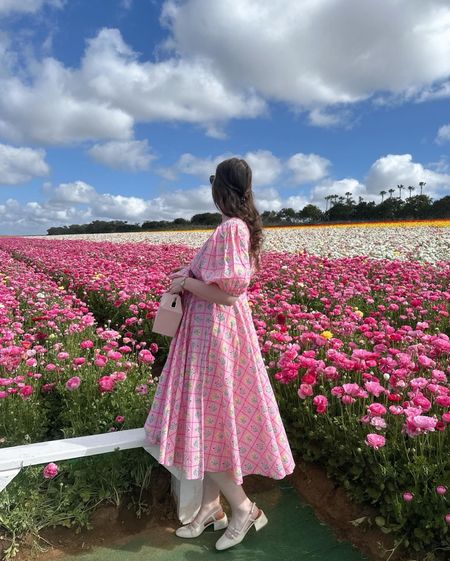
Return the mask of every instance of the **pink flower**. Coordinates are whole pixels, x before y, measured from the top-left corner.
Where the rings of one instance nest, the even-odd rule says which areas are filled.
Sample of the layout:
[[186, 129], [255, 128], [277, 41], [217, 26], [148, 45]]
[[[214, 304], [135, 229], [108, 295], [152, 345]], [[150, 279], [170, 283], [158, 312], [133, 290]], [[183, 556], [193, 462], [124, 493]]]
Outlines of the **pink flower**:
[[409, 436], [413, 437], [425, 432], [434, 432], [437, 424], [437, 419], [435, 418], [422, 415], [409, 415], [407, 418], [404, 429]]
[[316, 412], [319, 414], [324, 414], [328, 406], [328, 399], [323, 395], [316, 395], [313, 399], [313, 403], [316, 407]]
[[420, 394], [417, 394], [412, 400], [412, 401], [414, 405], [419, 407], [425, 412], [429, 411], [429, 408], [430, 410], [432, 405], [431, 402], [426, 397]]
[[394, 415], [399, 415], [403, 413], [404, 411], [403, 407], [401, 406], [390, 406], [389, 408], [389, 412]]
[[153, 355], [149, 350], [145, 349], [144, 349], [140, 351], [138, 355], [138, 359], [139, 361], [144, 363], [145, 364], [151, 364], [155, 361], [155, 357]]
[[369, 393], [379, 398], [380, 394], [385, 392], [385, 389], [379, 382], [375, 381], [366, 381], [364, 385], [365, 388]]
[[122, 358], [122, 354], [120, 352], [111, 350], [107, 352], [107, 357], [112, 360], [117, 361], [121, 359]]
[[370, 420], [370, 424], [376, 428], [378, 430], [380, 430], [386, 428], [387, 424], [385, 420], [381, 417], [377, 416], [373, 416]]
[[85, 349], [91, 348], [95, 345], [94, 344], [91, 340], [87, 339], [89, 340], [85, 340], [80, 343], [80, 348]]
[[404, 492], [402, 496], [404, 501], [409, 502], [411, 502], [413, 500], [414, 496], [412, 492], [406, 491], [408, 492]]
[[307, 397], [311, 396], [313, 393], [313, 388], [311, 385], [307, 384], [301, 384], [300, 387], [297, 392], [299, 397], [302, 399], [304, 399]]
[[443, 407], [450, 407], [450, 395], [440, 395], [436, 397], [435, 402], [439, 405]]
[[33, 392], [33, 387], [29, 385], [25, 385], [19, 389], [19, 395], [25, 400], [29, 398]]
[[373, 403], [367, 407], [368, 410], [371, 415], [376, 416], [380, 416], [386, 414], [386, 410], [385, 406], [380, 403]]
[[445, 520], [447, 524], [450, 524], [450, 512], [448, 515], [447, 513], [444, 517], [444, 521]]
[[73, 376], [75, 377], [72, 377], [66, 382], [65, 387], [70, 391], [72, 391], [78, 389], [80, 385], [81, 381], [81, 379], [77, 376]]
[[346, 383], [342, 386], [345, 392], [345, 393], [354, 396], [358, 396], [360, 390], [360, 386], [356, 383]]
[[419, 355], [418, 357], [418, 361], [422, 366], [427, 367], [433, 367], [433, 369], [436, 365], [435, 361], [434, 361], [425, 355]]
[[64, 360], [68, 358], [69, 358], [69, 353], [65, 352], [59, 352], [57, 355], [58, 360]]
[[83, 357], [75, 357], [72, 362], [74, 366], [79, 366], [85, 363], [86, 361], [87, 360]]
[[385, 446], [385, 439], [386, 438], [381, 435], [371, 433], [366, 436], [366, 438], [365, 443], [369, 446], [377, 450], [381, 447]]
[[105, 356], [101, 355], [99, 355], [95, 358], [94, 363], [95, 365], [99, 367], [104, 367], [106, 364], [108, 360]]
[[136, 392], [141, 395], [146, 395], [148, 392], [148, 386], [145, 384], [144, 384], [137, 386], [135, 389]]
[[122, 416], [118, 415], [117, 417], [116, 415], [115, 422], [119, 423], [123, 423], [125, 420], [126, 419]]
[[448, 489], [444, 486], [441, 485], [436, 487], [436, 492], [437, 494], [442, 496], [442, 495], [446, 494], [447, 490]]
[[52, 363], [50, 363], [46, 365], [45, 370], [48, 371], [54, 371], [56, 369], [56, 365]]
[[55, 477], [58, 473], [58, 468], [57, 464], [53, 463], [50, 463], [45, 466], [43, 470], [43, 474], [44, 478], [49, 479], [51, 479]]
[[0, 391], [0, 399], [4, 399], [4, 398], [8, 397], [8, 393], [5, 391]]
[[109, 376], [103, 376], [98, 380], [98, 384], [100, 392], [104, 393], [113, 391], [115, 386], [115, 380]]

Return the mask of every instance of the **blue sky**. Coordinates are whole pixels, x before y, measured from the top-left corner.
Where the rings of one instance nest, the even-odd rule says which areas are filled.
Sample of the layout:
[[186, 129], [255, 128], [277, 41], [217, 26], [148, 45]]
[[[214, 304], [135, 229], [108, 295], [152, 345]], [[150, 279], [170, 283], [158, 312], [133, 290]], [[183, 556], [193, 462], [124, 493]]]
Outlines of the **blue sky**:
[[197, 212], [216, 211], [211, 198], [208, 178], [219, 161], [234, 154], [247, 159], [253, 169], [255, 199], [259, 212], [290, 206], [299, 210], [311, 202], [325, 210], [324, 195], [351, 193], [354, 199], [381, 200], [379, 192], [400, 184], [417, 186], [420, 181], [426, 181], [425, 193], [436, 199], [450, 193], [450, 3], [439, 0], [362, 1], [358, 0], [179, 0], [155, 1], [147, 0], [0, 0], [0, 234], [43, 234], [51, 226], [89, 222], [95, 219], [120, 219], [139, 223], [149, 219], [188, 218]]

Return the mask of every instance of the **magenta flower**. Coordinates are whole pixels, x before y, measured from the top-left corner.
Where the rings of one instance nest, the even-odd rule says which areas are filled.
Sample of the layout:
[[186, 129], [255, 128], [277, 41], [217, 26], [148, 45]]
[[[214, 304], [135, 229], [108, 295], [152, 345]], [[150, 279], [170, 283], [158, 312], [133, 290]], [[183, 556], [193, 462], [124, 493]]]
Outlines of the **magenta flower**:
[[55, 477], [58, 473], [59, 469], [56, 463], [50, 463], [45, 466], [43, 470], [43, 474], [44, 478], [49, 479], [51, 479]]
[[80, 343], [80, 348], [84, 349], [88, 349], [94, 347], [94, 345], [93, 341], [88, 339], [89, 340], [85, 340]]
[[371, 415], [376, 416], [380, 416], [386, 414], [386, 410], [387, 411], [385, 406], [379, 403], [373, 403], [367, 407], [368, 410]]
[[413, 500], [414, 496], [414, 494], [408, 491], [406, 492], [404, 492], [402, 496], [404, 501], [407, 502], [411, 502]]
[[444, 486], [441, 485], [436, 487], [436, 493], [441, 496], [446, 494], [447, 490], [448, 489]]
[[154, 362], [155, 358], [152, 353], [148, 350], [144, 349], [139, 352], [138, 359], [145, 364], [150, 364]]
[[316, 412], [319, 414], [323, 414], [327, 410], [328, 404], [328, 399], [323, 395], [316, 395], [313, 399], [313, 403], [316, 407]]
[[365, 443], [369, 446], [376, 450], [377, 450], [382, 447], [385, 446], [385, 439], [386, 438], [381, 435], [371, 433], [366, 436], [366, 438]]
[[65, 386], [69, 391], [73, 391], [79, 388], [79, 387], [81, 383], [81, 379], [77, 376], [73, 376], [75, 377], [71, 377], [66, 383]]
[[125, 421], [125, 417], [124, 416], [118, 415], [117, 417], [116, 415], [115, 422], [122, 424], [120, 423], [123, 423]]
[[115, 384], [115, 380], [109, 376], [103, 376], [98, 380], [98, 384], [100, 392], [104, 393], [111, 392], [114, 390]]
[[32, 395], [33, 391], [33, 387], [29, 385], [25, 385], [19, 389], [19, 395], [25, 400], [29, 398]]

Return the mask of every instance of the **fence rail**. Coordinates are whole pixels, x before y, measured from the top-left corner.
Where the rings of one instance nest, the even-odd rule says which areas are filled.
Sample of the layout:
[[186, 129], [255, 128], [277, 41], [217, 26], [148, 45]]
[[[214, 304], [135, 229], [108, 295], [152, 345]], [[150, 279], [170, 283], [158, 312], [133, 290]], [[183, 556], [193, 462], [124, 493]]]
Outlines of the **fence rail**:
[[[159, 455], [159, 447], [150, 445], [146, 442], [144, 428], [139, 428], [80, 437], [49, 441], [5, 448], [0, 448], [0, 492], [17, 476], [21, 469], [28, 466], [107, 453], [127, 449], [143, 448], [158, 461]], [[182, 472], [175, 466], [166, 467], [171, 474], [171, 490], [176, 502], [178, 519], [184, 524], [190, 522], [195, 516], [200, 506], [202, 490], [202, 480], [187, 480]]]

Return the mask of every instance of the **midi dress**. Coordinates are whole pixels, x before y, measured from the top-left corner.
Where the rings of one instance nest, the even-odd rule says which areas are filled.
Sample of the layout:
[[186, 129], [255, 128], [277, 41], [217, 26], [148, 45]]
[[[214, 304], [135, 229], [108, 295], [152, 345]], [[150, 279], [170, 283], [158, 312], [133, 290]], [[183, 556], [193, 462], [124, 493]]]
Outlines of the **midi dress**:
[[238, 297], [233, 305], [223, 305], [210, 302], [186, 290], [182, 294], [183, 317], [169, 347], [167, 359], [161, 372], [150, 411], [144, 425], [146, 441], [160, 447], [158, 462], [166, 467], [176, 466], [183, 472], [186, 479], [203, 479], [205, 471], [216, 472], [230, 471], [236, 484], [242, 484], [244, 475], [257, 474], [280, 480], [293, 472], [295, 464], [276, 400], [261, 352], [246, 291], [253, 273], [249, 257], [250, 233], [246, 222], [237, 217], [227, 217], [197, 252], [183, 272], [208, 284], [214, 284], [229, 294]]

